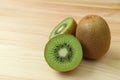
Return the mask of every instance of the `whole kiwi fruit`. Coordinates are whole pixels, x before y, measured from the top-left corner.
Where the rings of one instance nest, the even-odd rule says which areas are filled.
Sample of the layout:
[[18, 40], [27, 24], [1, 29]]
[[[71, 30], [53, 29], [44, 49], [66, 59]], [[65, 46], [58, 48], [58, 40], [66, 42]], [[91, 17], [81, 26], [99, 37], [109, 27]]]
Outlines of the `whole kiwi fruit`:
[[82, 51], [82, 47], [78, 40], [73, 35], [67, 34], [62, 34], [60, 35], [59, 35], [49, 40], [45, 47], [44, 56], [46, 61], [50, 67], [57, 71], [61, 72], [65, 72], [70, 71], [74, 69], [79, 66], [80, 63], [82, 59], [83, 55]]
[[84, 58], [93, 59], [98, 59], [102, 57], [108, 50], [110, 46], [111, 36], [109, 27], [106, 21], [101, 17], [97, 15], [90, 15], [83, 17], [80, 21], [77, 26], [76, 32], [76, 36], [81, 43], [83, 48], [83, 54]]
[[66, 18], [63, 20], [58, 24], [57, 25], [51, 32], [49, 37], [50, 39], [61, 34], [70, 34], [75, 35], [77, 24], [75, 20], [71, 17], [67, 17], [69, 18]]

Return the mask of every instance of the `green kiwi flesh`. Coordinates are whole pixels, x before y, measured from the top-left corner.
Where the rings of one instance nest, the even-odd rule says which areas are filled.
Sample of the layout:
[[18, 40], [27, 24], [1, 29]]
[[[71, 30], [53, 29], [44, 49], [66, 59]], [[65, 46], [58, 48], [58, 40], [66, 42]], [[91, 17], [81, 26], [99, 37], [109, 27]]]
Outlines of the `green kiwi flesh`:
[[67, 17], [69, 18], [66, 18], [57, 25], [52, 31], [49, 37], [50, 39], [60, 34], [71, 34], [75, 35], [76, 27], [77, 25], [75, 21], [72, 17]]
[[65, 72], [70, 71], [76, 68], [80, 63], [82, 59], [82, 54], [83, 56], [82, 52], [82, 48], [81, 45], [77, 39], [77, 37], [76, 39], [73, 35], [67, 34], [63, 34], [59, 35], [49, 40], [45, 47], [44, 56], [46, 61], [50, 67], [57, 71], [61, 72]]

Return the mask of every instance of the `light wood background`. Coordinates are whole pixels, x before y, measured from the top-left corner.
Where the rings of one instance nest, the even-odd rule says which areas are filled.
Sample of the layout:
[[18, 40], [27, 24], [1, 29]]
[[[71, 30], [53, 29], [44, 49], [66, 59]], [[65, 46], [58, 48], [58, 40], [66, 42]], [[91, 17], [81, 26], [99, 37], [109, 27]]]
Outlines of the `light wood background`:
[[[120, 80], [120, 0], [0, 0], [0, 80]], [[44, 47], [47, 41], [48, 41], [48, 37], [52, 29], [62, 20], [67, 17], [73, 17], [77, 22], [84, 16], [89, 14], [94, 14], [102, 16], [108, 23], [111, 31], [111, 46], [108, 52], [104, 57], [99, 60], [95, 61], [83, 60], [79, 67], [75, 70], [71, 72], [67, 73], [60, 73], [53, 70], [49, 67], [45, 61], [44, 56]]]

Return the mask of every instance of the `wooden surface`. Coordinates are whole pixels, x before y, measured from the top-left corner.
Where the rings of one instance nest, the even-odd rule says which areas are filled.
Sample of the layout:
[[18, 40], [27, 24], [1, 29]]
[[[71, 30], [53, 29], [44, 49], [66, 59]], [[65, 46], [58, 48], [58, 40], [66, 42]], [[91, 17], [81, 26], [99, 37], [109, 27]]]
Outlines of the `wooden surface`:
[[[0, 0], [0, 80], [120, 80], [120, 0]], [[59, 73], [53, 70], [49, 67], [45, 61], [44, 56], [44, 47], [47, 41], [48, 41], [48, 37], [51, 31], [56, 25], [58, 23], [62, 20], [67, 17], [73, 17], [77, 22], [84, 16], [89, 14], [94, 14], [102, 16], [108, 23], [110, 27], [112, 40], [111, 38], [111, 46], [108, 52], [104, 57], [99, 60], [95, 61], [83, 60], [80, 66], [75, 70], [71, 72], [67, 73]]]

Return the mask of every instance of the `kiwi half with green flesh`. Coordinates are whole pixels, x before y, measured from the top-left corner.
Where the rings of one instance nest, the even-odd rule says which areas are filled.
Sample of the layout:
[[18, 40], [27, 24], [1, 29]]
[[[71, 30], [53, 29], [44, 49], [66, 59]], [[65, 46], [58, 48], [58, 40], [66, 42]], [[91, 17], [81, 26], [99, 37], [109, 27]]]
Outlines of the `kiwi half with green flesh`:
[[83, 48], [83, 52], [84, 58], [93, 59], [98, 59], [102, 57], [104, 55], [105, 55], [108, 50], [110, 46], [111, 37], [110, 32], [109, 26], [108, 25], [106, 21], [101, 17], [97, 15], [87, 15], [89, 16], [84, 16], [86, 17], [82, 18], [78, 24], [76, 31], [76, 36], [81, 43]]
[[77, 24], [73, 18], [72, 17], [68, 17], [70, 18], [67, 18], [60, 22], [52, 31], [49, 37], [50, 39], [60, 34], [71, 34], [75, 35], [76, 28]]
[[60, 35], [59, 35], [49, 40], [45, 47], [44, 56], [46, 60], [46, 61], [50, 67], [57, 71], [61, 72], [65, 72], [70, 71], [76, 68], [80, 63], [82, 59], [82, 57], [83, 53], [82, 55], [82, 49], [81, 45], [77, 39], [77, 37], [76, 39], [73, 35], [67, 34], [62, 34]]

